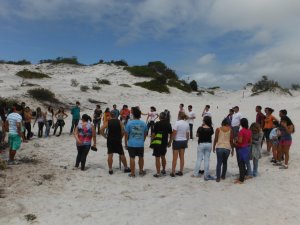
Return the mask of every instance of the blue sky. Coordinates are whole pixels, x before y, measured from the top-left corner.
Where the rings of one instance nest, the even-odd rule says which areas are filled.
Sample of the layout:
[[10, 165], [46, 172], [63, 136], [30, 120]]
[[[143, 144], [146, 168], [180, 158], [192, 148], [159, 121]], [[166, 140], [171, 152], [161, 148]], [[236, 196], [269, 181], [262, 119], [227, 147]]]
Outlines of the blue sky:
[[300, 1], [296, 0], [196, 0], [53, 0], [0, 0], [0, 59], [9, 60], [27, 59], [35, 63], [42, 59], [77, 56], [80, 62], [87, 64], [92, 64], [103, 58], [106, 61], [124, 59], [131, 65], [140, 65], [156, 60], [163, 61], [183, 78], [194, 79], [198, 81], [199, 85], [204, 87], [217, 86], [233, 89], [239, 88], [250, 82], [256, 82], [264, 74], [286, 86], [292, 83], [300, 83], [300, 46], [299, 42], [300, 34], [298, 27], [300, 16]]

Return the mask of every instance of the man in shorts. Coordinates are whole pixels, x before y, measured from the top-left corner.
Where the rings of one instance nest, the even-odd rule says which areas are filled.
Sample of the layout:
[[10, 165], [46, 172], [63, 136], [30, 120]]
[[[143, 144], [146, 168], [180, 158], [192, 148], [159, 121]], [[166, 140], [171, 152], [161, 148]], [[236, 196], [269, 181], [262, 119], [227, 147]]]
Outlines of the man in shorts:
[[130, 158], [130, 165], [131, 173], [128, 175], [131, 177], [135, 177], [135, 157], [138, 156], [139, 158], [139, 175], [143, 176], [144, 174], [145, 176], [145, 171], [143, 170], [144, 164], [144, 142], [147, 136], [147, 126], [145, 122], [141, 120], [140, 121], [141, 116], [141, 112], [137, 107], [133, 107], [132, 110], [133, 119], [128, 122], [125, 128], [125, 145], [128, 150]]
[[9, 159], [8, 164], [11, 165], [15, 164], [14, 157], [15, 159], [16, 151], [18, 151], [20, 149], [21, 143], [21, 136], [22, 138], [21, 128], [22, 118], [20, 114], [22, 110], [22, 107], [19, 105], [17, 105], [13, 107], [13, 112], [8, 115], [6, 122], [9, 129], [8, 141], [10, 146]]
[[[160, 121], [156, 122], [153, 129], [151, 146], [153, 149], [153, 156], [155, 156], [156, 167], [157, 173], [153, 175], [153, 176], [157, 178], [161, 176], [161, 174], [166, 175], [166, 170], [165, 172], [166, 164], [166, 159], [165, 157], [167, 150], [168, 145], [170, 148], [172, 141], [172, 127], [170, 123], [167, 119], [167, 115], [165, 112], [161, 112], [159, 116]], [[162, 163], [162, 171], [160, 171], [161, 165]], [[160, 164], [160, 160], [161, 158], [161, 162]]]
[[[101, 135], [106, 138], [107, 138], [108, 159], [107, 159], [109, 170], [109, 174], [112, 175], [113, 173], [112, 167], [113, 161], [113, 154], [115, 153], [119, 154], [121, 162], [123, 163], [125, 170], [124, 168], [124, 173], [126, 173], [130, 172], [130, 170], [127, 165], [127, 161], [125, 156], [124, 153], [122, 143], [122, 139], [124, 135], [124, 126], [122, 122], [118, 119], [116, 114], [113, 111], [109, 114], [111, 114], [111, 119], [103, 124], [100, 130]], [[106, 136], [105, 132], [106, 128], [108, 131]]]

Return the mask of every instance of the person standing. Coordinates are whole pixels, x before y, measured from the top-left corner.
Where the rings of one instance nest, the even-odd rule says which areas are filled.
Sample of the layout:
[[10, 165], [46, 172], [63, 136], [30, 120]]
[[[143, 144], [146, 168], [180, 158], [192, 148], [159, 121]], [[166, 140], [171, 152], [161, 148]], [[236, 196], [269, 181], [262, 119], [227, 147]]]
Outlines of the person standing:
[[58, 111], [55, 115], [56, 119], [57, 119], [56, 121], [54, 130], [53, 135], [55, 135], [58, 127], [60, 127], [60, 130], [58, 135], [55, 136], [59, 137], [60, 136], [62, 132], [62, 128], [63, 128], [65, 124], [64, 119], [68, 117], [69, 116], [65, 113], [63, 108], [61, 106]]
[[206, 105], [202, 113], [202, 117], [204, 118], [206, 116], [212, 117], [212, 113], [210, 111], [210, 105]]
[[13, 107], [13, 112], [11, 113], [7, 116], [6, 125], [9, 129], [8, 140], [10, 149], [9, 154], [9, 159], [8, 164], [11, 165], [15, 164], [15, 160], [16, 150], [17, 152], [20, 148], [21, 144], [22, 131], [21, 133], [22, 118], [20, 114], [22, 110], [22, 107], [19, 105], [17, 105]]
[[272, 131], [273, 127], [273, 122], [274, 120], [279, 121], [271, 114], [275, 111], [271, 108], [267, 107], [265, 109], [266, 117], [265, 117], [263, 130], [265, 139], [266, 139], [267, 147], [267, 152], [270, 153], [272, 145], [272, 143], [269, 136], [270, 136], [270, 132]]
[[264, 125], [265, 115], [261, 112], [262, 108], [259, 104], [257, 107], [256, 105], [256, 113], [257, 111], [256, 118], [256, 123], [260, 125], [261, 129], [263, 129]]
[[[172, 127], [170, 123], [167, 119], [167, 116], [165, 112], [161, 112], [159, 116], [160, 121], [156, 122], [154, 126], [154, 129], [152, 135], [152, 139], [151, 146], [149, 146], [153, 148], [153, 154], [151, 155], [155, 156], [156, 174], [152, 175], [157, 178], [161, 176], [162, 173], [162, 175], [166, 175], [166, 160], [165, 156], [167, 152], [167, 147], [170, 147], [172, 142]], [[162, 170], [160, 170], [160, 169], [162, 165]]]
[[255, 177], [257, 176], [258, 170], [258, 164], [259, 160], [261, 157], [261, 144], [263, 137], [263, 133], [261, 127], [259, 123], [252, 123], [250, 127], [250, 129], [252, 133], [252, 140], [251, 151], [251, 155], [253, 162], [253, 172], [252, 176]]
[[124, 125], [125, 127], [130, 117], [130, 110], [128, 109], [128, 105], [123, 105], [122, 110], [120, 112], [120, 117], [121, 121]]
[[184, 105], [182, 102], [179, 106], [178, 119], [179, 121], [180, 119], [179, 118], [179, 114], [184, 113], [185, 115]]
[[116, 117], [118, 119], [120, 115], [120, 112], [117, 108], [116, 104], [114, 104], [113, 107], [112, 111]]
[[81, 164], [81, 170], [84, 171], [85, 169], [86, 159], [88, 154], [91, 147], [92, 139], [93, 141], [93, 147], [96, 148], [96, 135], [95, 130], [91, 123], [91, 118], [87, 114], [83, 114], [82, 116], [81, 123], [79, 123], [76, 127], [74, 131], [74, 136], [75, 136], [78, 154], [77, 154], [75, 166], [77, 169]]
[[[173, 144], [173, 152], [172, 167], [172, 171], [170, 175], [171, 177], [175, 177], [175, 175], [181, 176], [183, 175], [184, 161], [184, 156], [185, 150], [188, 146], [189, 132], [189, 126], [187, 122], [185, 121], [186, 119], [186, 115], [184, 111], [180, 112], [178, 117], [179, 117], [174, 126], [172, 134]], [[179, 171], [175, 173], [178, 156], [179, 156], [180, 162], [180, 169]]]
[[236, 139], [238, 135], [240, 127], [240, 122], [242, 118], [242, 114], [239, 112], [239, 108], [240, 107], [236, 106], [233, 108], [234, 114], [232, 115], [232, 119], [231, 126], [233, 131], [234, 139]]
[[228, 114], [225, 118], [227, 121], [230, 127], [231, 127], [233, 114], [234, 114], [234, 110], [233, 109], [229, 109], [229, 113]]
[[[26, 139], [26, 140], [30, 140], [30, 139], [32, 136], [33, 135], [31, 129], [32, 112], [30, 108], [27, 105], [24, 110], [24, 132], [23, 134]], [[27, 134], [26, 136], [26, 132], [27, 130]]]
[[188, 124], [189, 122], [190, 134], [190, 139], [193, 139], [193, 127], [194, 119], [196, 118], [195, 114], [196, 115], [194, 111], [193, 113], [192, 105], [189, 105], [188, 107], [187, 120]]
[[45, 113], [42, 112], [40, 107], [39, 106], [36, 110], [36, 118], [34, 122], [33, 127], [35, 126], [36, 122], [38, 122], [38, 136], [40, 139], [43, 135], [43, 128], [45, 123], [46, 117], [45, 118]]
[[[100, 130], [101, 135], [107, 139], [107, 147], [108, 151], [107, 152], [108, 156], [107, 160], [109, 169], [109, 174], [112, 175], [113, 173], [112, 165], [113, 163], [113, 154], [115, 153], [119, 154], [121, 162], [123, 163], [124, 167], [124, 173], [126, 173], [130, 172], [130, 170], [127, 165], [127, 161], [124, 152], [122, 144], [122, 139], [124, 135], [124, 126], [122, 122], [117, 118], [117, 116], [114, 111], [111, 111], [111, 119], [103, 124]], [[107, 134], [104, 133], [107, 128]]]
[[133, 107], [132, 110], [133, 119], [128, 122], [125, 128], [125, 145], [128, 150], [130, 158], [130, 167], [131, 173], [128, 175], [131, 177], [135, 177], [135, 157], [137, 156], [139, 159], [139, 175], [143, 176], [144, 174], [145, 176], [145, 171], [143, 170], [144, 166], [144, 142], [147, 136], [147, 126], [145, 122], [140, 120], [141, 116], [141, 112], [137, 107]]
[[[214, 154], [216, 151], [217, 159], [216, 173], [217, 179], [216, 177], [216, 182], [220, 182], [221, 177], [224, 180], [226, 177], [227, 167], [227, 163], [230, 153], [230, 151], [232, 156], [234, 155], [233, 140], [233, 132], [230, 126], [230, 125], [229, 121], [225, 118], [222, 122], [220, 127], [216, 129], [214, 141], [213, 146], [213, 150]], [[221, 170], [221, 166], [222, 168], [222, 173]]]
[[72, 123], [70, 131], [70, 136], [73, 132], [74, 128], [76, 128], [80, 119], [80, 103], [81, 102], [77, 101], [75, 106], [71, 109], [72, 121]]
[[54, 111], [52, 107], [53, 106], [48, 106], [48, 111], [46, 113], [46, 124], [45, 137], [48, 137], [50, 133], [50, 130], [54, 123]]
[[151, 135], [152, 135], [155, 122], [155, 121], [158, 117], [158, 115], [156, 111], [156, 108], [153, 106], [150, 107], [150, 111], [147, 115], [146, 123], [147, 125], [148, 133], [150, 128], [151, 131]]
[[94, 111], [93, 118], [93, 122], [95, 129], [95, 130], [99, 136], [100, 134], [100, 129], [102, 114], [101, 106], [100, 105], [96, 105], [96, 109]]

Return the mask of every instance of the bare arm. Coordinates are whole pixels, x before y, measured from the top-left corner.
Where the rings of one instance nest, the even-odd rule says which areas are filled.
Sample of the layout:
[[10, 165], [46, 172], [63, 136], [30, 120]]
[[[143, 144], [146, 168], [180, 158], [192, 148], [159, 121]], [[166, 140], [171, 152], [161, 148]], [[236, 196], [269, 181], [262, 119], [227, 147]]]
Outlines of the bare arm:
[[215, 136], [213, 144], [213, 151], [215, 154], [215, 147], [218, 140], [219, 132], [219, 128], [217, 128], [215, 134]]
[[108, 121], [104, 122], [100, 129], [100, 133], [104, 138], [108, 138], [107, 137], [104, 132], [104, 131], [108, 126], [108, 122], [106, 122]]

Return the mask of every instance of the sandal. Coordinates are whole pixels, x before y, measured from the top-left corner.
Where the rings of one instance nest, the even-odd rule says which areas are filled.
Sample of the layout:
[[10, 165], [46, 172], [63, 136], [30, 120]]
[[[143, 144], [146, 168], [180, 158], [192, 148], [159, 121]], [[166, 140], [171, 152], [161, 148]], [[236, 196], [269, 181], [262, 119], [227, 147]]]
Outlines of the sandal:
[[130, 174], [132, 173], [128, 174], [128, 177], [135, 178], [135, 174]]
[[174, 173], [170, 173], [171, 178], [172, 177], [175, 177], [175, 174]]
[[141, 176], [142, 176], [146, 175], [146, 171], [142, 170], [144, 171], [140, 171], [139, 174]]
[[283, 165], [278, 168], [280, 169], [288, 169], [288, 165]]
[[183, 173], [180, 171], [179, 171], [175, 173], [177, 174], [175, 175], [182, 176], [183, 176]]
[[153, 177], [157, 178], [161, 177], [161, 174], [154, 174]]

